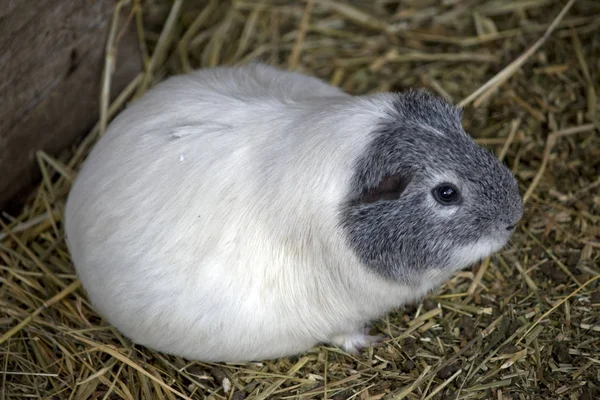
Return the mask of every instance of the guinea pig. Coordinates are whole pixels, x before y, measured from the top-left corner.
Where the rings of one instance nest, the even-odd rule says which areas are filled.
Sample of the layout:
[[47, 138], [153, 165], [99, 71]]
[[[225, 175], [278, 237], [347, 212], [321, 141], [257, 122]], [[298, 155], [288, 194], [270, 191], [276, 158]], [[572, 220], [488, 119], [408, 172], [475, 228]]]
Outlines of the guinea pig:
[[379, 337], [367, 334], [363, 327], [394, 309], [421, 298], [458, 271], [505, 247], [522, 215], [522, 202], [515, 176], [491, 153], [477, 145], [461, 126], [461, 110], [425, 90], [353, 96], [312, 77], [259, 64], [205, 69], [169, 78], [147, 92], [116, 117], [90, 153], [72, 185], [65, 209], [66, 238], [75, 268], [94, 309], [133, 342], [164, 353], [202, 361], [255, 361], [299, 354], [323, 342], [353, 353], [378, 342]]

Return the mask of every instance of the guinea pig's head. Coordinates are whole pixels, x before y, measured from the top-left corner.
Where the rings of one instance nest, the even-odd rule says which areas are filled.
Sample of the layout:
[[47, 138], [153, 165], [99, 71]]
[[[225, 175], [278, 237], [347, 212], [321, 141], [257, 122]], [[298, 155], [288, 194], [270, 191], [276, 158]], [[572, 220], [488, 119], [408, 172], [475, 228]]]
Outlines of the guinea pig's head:
[[434, 286], [455, 271], [462, 269], [499, 250], [507, 244], [523, 212], [522, 201], [516, 180], [510, 171], [489, 151], [477, 145], [463, 129], [461, 111], [440, 98], [421, 90], [413, 90], [384, 98], [386, 115], [374, 129], [365, 153], [356, 163], [351, 187], [341, 211], [342, 225], [350, 246], [366, 267], [387, 278], [407, 284], [417, 284], [429, 279]]

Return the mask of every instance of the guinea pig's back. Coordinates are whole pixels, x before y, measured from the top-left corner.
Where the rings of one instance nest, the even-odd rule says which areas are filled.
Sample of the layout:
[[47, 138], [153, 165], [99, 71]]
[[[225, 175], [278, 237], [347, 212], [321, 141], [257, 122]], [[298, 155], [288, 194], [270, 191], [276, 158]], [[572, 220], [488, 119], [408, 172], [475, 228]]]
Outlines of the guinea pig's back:
[[[104, 265], [107, 257], [118, 258], [117, 249], [124, 249], [123, 259], [132, 258], [132, 251], [138, 250], [137, 258], [153, 252], [154, 246], [177, 242], [177, 235], [185, 236], [192, 228], [198, 230], [203, 224], [215, 224], [216, 228], [205, 229], [197, 251], [210, 250], [223, 222], [211, 220], [235, 215], [239, 205], [249, 206], [247, 199], [257, 200], [269, 193], [265, 186], [278, 180], [277, 174], [283, 174], [276, 164], [290, 161], [282, 147], [294, 148], [299, 154], [307, 140], [294, 135], [288, 127], [296, 122], [286, 103], [322, 96], [347, 96], [337, 89], [312, 78], [259, 65], [246, 68], [218, 68], [170, 78], [157, 86], [121, 113], [109, 126], [108, 130], [91, 151], [73, 185], [67, 203], [65, 220], [69, 246], [78, 271], [85, 274], [88, 269], [93, 251], [100, 253]], [[105, 275], [100, 279], [122, 278], [122, 274]], [[108, 254], [99, 250], [111, 248]], [[295, 147], [294, 141], [303, 142]]]
[[[280, 81], [263, 70], [255, 77], [240, 70], [217, 69], [168, 79], [118, 116], [91, 152], [72, 187], [65, 211], [67, 241], [75, 267], [95, 308], [114, 325], [139, 343], [168, 351], [185, 346], [185, 333], [201, 325], [206, 336], [204, 350], [211, 350], [209, 336], [220, 335], [217, 321], [226, 318], [247, 327], [259, 321], [267, 325], [274, 315], [263, 315], [274, 308], [264, 304], [266, 297], [257, 295], [264, 284], [264, 273], [246, 268], [261, 268], [271, 263], [269, 247], [281, 232], [272, 230], [273, 215], [263, 204], [276, 201], [281, 170], [269, 163], [284, 164], [286, 155], [276, 147], [298, 140], [285, 125], [295, 123], [284, 103], [316, 95], [336, 95], [339, 91], [317, 81], [300, 80], [296, 89], [289, 87], [289, 77]], [[280, 197], [282, 207], [290, 207], [289, 202]], [[272, 151], [273, 157], [265, 156], [265, 151]], [[237, 351], [232, 343], [230, 351]]]
[[94, 305], [110, 319], [116, 318], [115, 309], [134, 308], [147, 303], [168, 302], [180, 291], [182, 277], [190, 275], [176, 269], [189, 266], [192, 256], [198, 264], [211, 257], [230, 222], [222, 219], [235, 214], [234, 210], [224, 211], [227, 207], [235, 207], [236, 197], [243, 196], [244, 187], [251, 191], [253, 171], [252, 154], [260, 135], [245, 135], [228, 122], [243, 118], [244, 107], [238, 99], [202, 86], [199, 82], [188, 77], [176, 77], [157, 88], [118, 116], [91, 152], [73, 185], [67, 203], [65, 217], [67, 240], [74, 264]]

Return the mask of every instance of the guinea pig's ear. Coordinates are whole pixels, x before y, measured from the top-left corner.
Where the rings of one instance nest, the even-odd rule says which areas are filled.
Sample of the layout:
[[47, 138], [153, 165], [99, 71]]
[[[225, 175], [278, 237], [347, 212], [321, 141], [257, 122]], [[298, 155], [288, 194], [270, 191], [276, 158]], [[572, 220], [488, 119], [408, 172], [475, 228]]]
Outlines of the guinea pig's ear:
[[358, 201], [361, 204], [368, 204], [383, 201], [397, 200], [400, 197], [410, 182], [410, 178], [404, 174], [400, 173], [396, 174], [385, 175], [376, 186], [364, 189], [361, 194]]

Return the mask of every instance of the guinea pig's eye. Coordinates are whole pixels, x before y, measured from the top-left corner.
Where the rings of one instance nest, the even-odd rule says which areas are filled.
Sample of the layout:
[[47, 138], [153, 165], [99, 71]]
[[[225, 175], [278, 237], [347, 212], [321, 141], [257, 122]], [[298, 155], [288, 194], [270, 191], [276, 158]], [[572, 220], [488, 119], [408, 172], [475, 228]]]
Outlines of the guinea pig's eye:
[[450, 205], [457, 204], [461, 198], [459, 190], [454, 185], [447, 183], [443, 183], [433, 189], [432, 193], [435, 199], [441, 204], [446, 205]]

